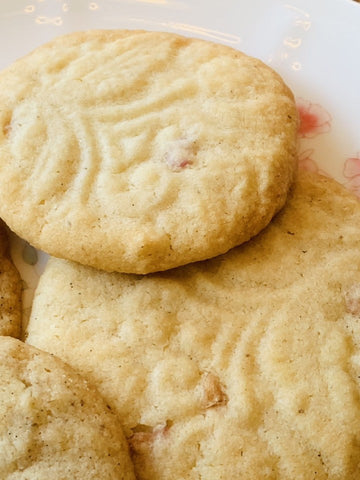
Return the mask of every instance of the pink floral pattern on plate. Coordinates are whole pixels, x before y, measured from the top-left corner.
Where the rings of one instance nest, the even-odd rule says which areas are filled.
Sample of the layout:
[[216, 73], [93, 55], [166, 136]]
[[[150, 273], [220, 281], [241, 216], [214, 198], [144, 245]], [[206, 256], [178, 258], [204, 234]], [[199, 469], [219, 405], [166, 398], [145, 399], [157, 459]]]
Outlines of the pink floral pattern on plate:
[[[299, 130], [298, 133], [300, 141], [299, 168], [326, 176], [330, 175], [320, 168], [317, 163], [313, 158], [316, 151], [312, 146], [312, 142], [319, 134], [328, 133], [331, 129], [332, 118], [329, 112], [319, 104], [311, 102], [302, 98], [297, 98], [297, 104], [300, 120]], [[360, 151], [353, 156], [346, 159], [343, 165], [344, 186], [360, 198]], [[303, 151], [300, 147], [304, 147]]]
[[[313, 139], [320, 134], [326, 133], [330, 131], [331, 127], [332, 118], [328, 111], [319, 104], [311, 102], [302, 98], [298, 98], [296, 102], [299, 114], [300, 123], [298, 133], [299, 139]], [[299, 168], [305, 170], [324, 175], [327, 175], [325, 171], [321, 170], [313, 157], [316, 148], [307, 148], [302, 151], [300, 149], [299, 157]], [[301, 142], [300, 143], [300, 147], [301, 149]]]
[[310, 148], [305, 150], [300, 153], [299, 154], [298, 158], [299, 168], [303, 170], [305, 170], [316, 173], [319, 171], [319, 168], [315, 161], [311, 158], [311, 156], [314, 152], [314, 148]]
[[312, 103], [309, 101], [302, 98], [297, 98], [297, 108], [299, 113], [300, 123], [298, 133], [300, 138], [313, 138], [319, 134], [326, 133], [330, 131], [331, 127], [331, 123], [332, 119], [330, 114], [320, 105], [316, 103]]
[[300, 169], [319, 174], [325, 176], [329, 177], [329, 174], [323, 170], [319, 168], [319, 167], [315, 161], [310, 157], [314, 153], [315, 149], [311, 148], [306, 150], [305, 150], [299, 154], [298, 160]]

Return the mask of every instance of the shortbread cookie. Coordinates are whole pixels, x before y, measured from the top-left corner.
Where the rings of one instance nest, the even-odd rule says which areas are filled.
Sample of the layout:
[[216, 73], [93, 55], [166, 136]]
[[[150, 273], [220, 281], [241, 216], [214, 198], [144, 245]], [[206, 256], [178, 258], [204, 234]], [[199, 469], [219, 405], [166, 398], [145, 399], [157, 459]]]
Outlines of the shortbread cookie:
[[21, 325], [21, 304], [22, 282], [19, 273], [12, 261], [9, 250], [9, 243], [7, 233], [4, 224], [0, 221], [0, 335], [10, 335], [16, 337], [20, 337]]
[[14, 339], [9, 337], [0, 337], [0, 478], [4, 480], [90, 480], [134, 480], [133, 469], [128, 452], [128, 448], [118, 420], [97, 392], [79, 375], [57, 358]]
[[218, 255], [247, 240], [261, 230], [284, 204], [295, 169], [297, 115], [292, 93], [276, 73], [259, 61], [229, 47], [167, 33], [135, 31], [89, 31], [58, 38], [18, 61], [0, 74], [0, 213], [13, 230], [34, 245], [53, 255], [110, 271], [145, 273], [162, 270]]
[[74, 366], [96, 385], [124, 421], [139, 479], [206, 480], [225, 479], [320, 480], [358, 480], [360, 475], [360, 206], [358, 200], [332, 180], [302, 173], [286, 206], [263, 232], [254, 239], [218, 258], [169, 271], [142, 277], [105, 273], [62, 260], [52, 259], [39, 283], [28, 331], [28, 342], [57, 354]]

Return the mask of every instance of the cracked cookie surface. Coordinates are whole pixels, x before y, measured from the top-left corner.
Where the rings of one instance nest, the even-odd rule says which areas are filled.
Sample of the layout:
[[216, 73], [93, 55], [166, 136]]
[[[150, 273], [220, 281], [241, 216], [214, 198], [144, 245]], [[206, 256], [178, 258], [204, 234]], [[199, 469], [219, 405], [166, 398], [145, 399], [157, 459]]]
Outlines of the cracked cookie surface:
[[35, 246], [55, 256], [72, 260], [104, 270], [131, 273], [145, 273], [163, 270], [218, 255], [247, 240], [267, 225], [271, 218], [284, 204], [295, 170], [297, 114], [292, 93], [276, 73], [261, 62], [229, 47], [167, 33], [135, 31], [88, 31], [60, 37], [41, 47], [0, 73], [0, 213], [15, 232]]

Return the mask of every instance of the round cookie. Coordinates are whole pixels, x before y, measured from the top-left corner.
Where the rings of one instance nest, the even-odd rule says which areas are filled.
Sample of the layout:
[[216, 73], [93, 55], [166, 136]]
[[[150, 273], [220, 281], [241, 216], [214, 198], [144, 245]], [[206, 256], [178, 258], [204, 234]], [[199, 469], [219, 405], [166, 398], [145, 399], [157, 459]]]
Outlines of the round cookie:
[[20, 337], [21, 327], [22, 309], [21, 305], [22, 283], [19, 273], [13, 263], [10, 255], [8, 238], [5, 226], [0, 219], [0, 335], [8, 335], [16, 337]]
[[2, 480], [46, 480], [50, 478], [75, 480], [91, 479], [134, 480], [133, 469], [128, 452], [128, 447], [117, 419], [97, 392], [80, 376], [56, 357], [9, 337], [0, 337], [0, 476]]
[[124, 421], [125, 432], [130, 442], [138, 478], [142, 480], [238, 479], [305, 480], [358, 480], [360, 473], [360, 294], [360, 202], [332, 180], [301, 173], [287, 204], [264, 231], [248, 243], [214, 259], [166, 272], [141, 277], [101, 272], [66, 261], [52, 259], [40, 281], [28, 329], [27, 341], [59, 355], [83, 373], [89, 381], [95, 384]]
[[0, 73], [0, 214], [15, 232], [35, 246], [55, 256], [72, 260], [104, 270], [143, 274], [167, 269], [221, 254], [258, 233], [284, 204], [295, 171], [297, 114], [292, 93], [276, 73], [261, 62], [227, 46], [168, 33], [120, 30], [79, 32], [60, 37], [41, 47]]

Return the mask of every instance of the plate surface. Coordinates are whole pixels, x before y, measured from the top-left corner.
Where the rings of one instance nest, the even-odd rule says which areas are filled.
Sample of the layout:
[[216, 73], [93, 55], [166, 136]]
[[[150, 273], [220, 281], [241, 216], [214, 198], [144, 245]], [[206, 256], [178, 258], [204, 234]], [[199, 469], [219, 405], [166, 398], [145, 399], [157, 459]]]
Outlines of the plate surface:
[[[360, 102], [359, 98], [360, 74], [360, 4], [350, 0], [291, 0], [283, 2], [278, 0], [223, 0], [219, 3], [206, 0], [107, 0], [66, 2], [61, 0], [2, 0], [0, 4], [0, 69], [34, 48], [58, 35], [73, 31], [94, 28], [117, 28], [163, 30], [223, 43], [259, 58], [279, 72], [293, 91], [297, 100], [301, 121], [299, 136], [299, 162], [302, 167], [334, 177], [360, 197]], [[34, 288], [46, 262], [45, 256], [14, 236], [12, 240], [12, 254], [25, 282], [24, 307], [27, 314], [30, 308]]]

